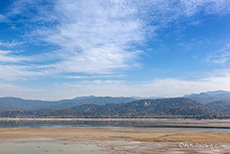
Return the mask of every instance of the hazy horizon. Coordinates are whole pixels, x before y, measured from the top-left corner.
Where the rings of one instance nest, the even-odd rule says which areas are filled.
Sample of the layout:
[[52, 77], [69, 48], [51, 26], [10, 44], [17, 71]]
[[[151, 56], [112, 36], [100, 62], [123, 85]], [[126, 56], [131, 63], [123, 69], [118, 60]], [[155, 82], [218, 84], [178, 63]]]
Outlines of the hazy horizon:
[[70, 100], [83, 97], [89, 98], [92, 97], [105, 97], [120, 98], [118, 97], [123, 98], [121, 97], [127, 98], [140, 99], [158, 99], [171, 98], [184, 97], [195, 94], [196, 95], [198, 95], [204, 93], [220, 92], [226, 92], [230, 93], [230, 91], [216, 90], [218, 91], [209, 91], [198, 93], [194, 93], [186, 94], [182, 96], [168, 97], [147, 97], [131, 96], [126, 97], [124, 96], [111, 96], [107, 95], [103, 96], [97, 95], [88, 95], [80, 96], [76, 96], [72, 98], [67, 98], [55, 99], [51, 100], [41, 99], [28, 99], [20, 97], [10, 96], [6, 96], [0, 97], [1, 98], [17, 98], [25, 100], [31, 100], [52, 101]]

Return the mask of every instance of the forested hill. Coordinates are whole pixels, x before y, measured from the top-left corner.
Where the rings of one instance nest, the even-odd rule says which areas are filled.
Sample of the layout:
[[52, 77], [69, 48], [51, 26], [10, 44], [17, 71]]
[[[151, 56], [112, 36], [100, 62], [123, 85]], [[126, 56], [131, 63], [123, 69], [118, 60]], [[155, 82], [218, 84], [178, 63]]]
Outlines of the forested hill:
[[147, 99], [135, 101], [128, 103], [122, 103], [118, 104], [112, 103], [106, 104], [101, 106], [97, 105], [87, 104], [70, 108], [70, 109], [75, 111], [77, 112], [86, 113], [107, 114], [124, 114], [133, 113], [140, 114], [165, 115], [163, 114], [172, 115], [194, 115], [198, 114], [200, 115], [205, 113], [209, 114], [213, 112], [213, 110], [203, 105], [191, 100], [187, 98], [166, 98], [164, 99]]
[[0, 102], [0, 111], [9, 110], [11, 110], [16, 109], [16, 108], [10, 105], [6, 104]]
[[228, 100], [223, 100], [211, 102], [207, 104], [206, 105], [206, 106], [215, 110], [218, 112], [222, 113], [223, 114], [230, 115], [230, 99], [226, 99]]

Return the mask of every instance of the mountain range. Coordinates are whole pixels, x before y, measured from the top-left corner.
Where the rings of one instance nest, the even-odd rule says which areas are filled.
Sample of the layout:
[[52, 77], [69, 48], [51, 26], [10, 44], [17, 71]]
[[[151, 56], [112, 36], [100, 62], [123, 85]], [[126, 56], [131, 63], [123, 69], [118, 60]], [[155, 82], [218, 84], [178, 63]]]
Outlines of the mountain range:
[[24, 111], [20, 110], [16, 110], [4, 111], [0, 112], [0, 117], [50, 117], [54, 118], [79, 117], [143, 117], [167, 115], [172, 116], [181, 116], [181, 115], [194, 117], [201, 116], [209, 117], [213, 115], [217, 114], [216, 111], [209, 107], [187, 98], [165, 98], [161, 99], [146, 99], [140, 100], [124, 103], [108, 103], [103, 105], [91, 104], [86, 104], [80, 105], [65, 109], [48, 109], [26, 110]]
[[143, 116], [166, 115], [183, 115], [198, 116], [205, 115], [205, 117], [214, 117], [217, 115], [230, 115], [230, 96], [230, 92], [224, 91], [212, 91], [214, 92], [209, 92], [197, 94], [185, 95], [184, 97], [174, 98], [143, 99], [137, 100], [137, 98], [129, 97], [99, 97], [91, 96], [77, 97], [73, 99], [56, 101], [27, 100], [11, 97], [6, 97], [0, 98], [0, 116], [3, 117], [70, 117], [89, 117], [112, 116]]

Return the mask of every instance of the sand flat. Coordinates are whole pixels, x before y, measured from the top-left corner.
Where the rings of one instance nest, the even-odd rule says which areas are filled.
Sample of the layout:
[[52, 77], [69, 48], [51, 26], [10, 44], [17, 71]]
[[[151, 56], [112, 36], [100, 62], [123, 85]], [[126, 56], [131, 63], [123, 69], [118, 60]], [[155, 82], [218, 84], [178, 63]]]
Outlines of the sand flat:
[[64, 138], [68, 138], [68, 140], [128, 140], [148, 142], [181, 142], [214, 143], [219, 143], [217, 142], [226, 143], [230, 143], [230, 131], [208, 131], [192, 130], [188, 130], [156, 129], [152, 129], [118, 128], [83, 128], [85, 127], [79, 128], [75, 127], [65, 128], [55, 128], [51, 127], [47, 128], [31, 128], [14, 128], [2, 129], [6, 131], [0, 131], [0, 138], [14, 138], [37, 137], [47, 137]]
[[[63, 144], [89, 145], [99, 147], [99, 153], [105, 154], [116, 153], [124, 154], [131, 153], [139, 154], [143, 153], [147, 154], [154, 153], [192, 153], [213, 153], [226, 154], [230, 153], [230, 131], [211, 131], [189, 130], [156, 129], [115, 128], [79, 128], [75, 127], [59, 128], [47, 127], [49, 128], [15, 128], [1, 129], [0, 134], [0, 145], [10, 141], [19, 144], [23, 143], [22, 145], [26, 147], [28, 143], [33, 143], [37, 140], [43, 143], [39, 138], [46, 139], [52, 139], [45, 142], [50, 143], [59, 141]], [[218, 146], [222, 145], [226, 146], [223, 148], [211, 148], [207, 147], [205, 148], [181, 147], [177, 146], [181, 143], [186, 143], [194, 145], [198, 143], [200, 145], [218, 145]]]

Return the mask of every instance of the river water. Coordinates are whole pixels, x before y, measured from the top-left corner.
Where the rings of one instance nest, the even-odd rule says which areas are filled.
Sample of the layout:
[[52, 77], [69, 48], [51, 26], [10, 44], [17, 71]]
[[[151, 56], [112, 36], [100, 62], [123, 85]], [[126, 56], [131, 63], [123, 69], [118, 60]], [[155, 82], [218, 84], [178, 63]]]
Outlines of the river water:
[[192, 122], [194, 123], [188, 122], [190, 123], [184, 122], [180, 122], [176, 120], [168, 121], [164, 121], [158, 120], [160, 121], [142, 120], [141, 121], [135, 120], [115, 120], [109, 121], [111, 120], [84, 120], [34, 120], [0, 120], [0, 128], [8, 128], [29, 127], [108, 127], [135, 128], [143, 128], [160, 129], [164, 128], [165, 129], [187, 129], [216, 130], [220, 130], [229, 131], [230, 129], [230, 124], [227, 124], [227, 127], [223, 127], [219, 125], [215, 126], [212, 124], [206, 122], [200, 123]]

